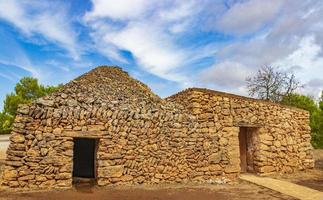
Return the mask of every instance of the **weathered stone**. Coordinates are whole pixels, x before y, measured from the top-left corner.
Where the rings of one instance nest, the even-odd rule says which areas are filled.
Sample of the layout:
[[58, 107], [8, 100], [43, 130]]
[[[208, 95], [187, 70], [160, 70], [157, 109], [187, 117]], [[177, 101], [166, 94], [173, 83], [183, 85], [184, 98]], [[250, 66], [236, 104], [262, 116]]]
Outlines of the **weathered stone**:
[[259, 135], [260, 139], [262, 140], [269, 141], [273, 141], [274, 140], [273, 137], [267, 134], [261, 134], [263, 135]]
[[105, 129], [106, 128], [102, 125], [89, 125], [88, 128], [89, 131], [101, 131]]
[[39, 141], [43, 140], [43, 135], [41, 131], [40, 133], [36, 133], [36, 139]]
[[56, 186], [60, 187], [61, 188], [70, 188], [72, 185], [72, 181], [69, 179], [65, 180], [57, 180], [56, 182]]
[[25, 139], [24, 135], [20, 134], [12, 134], [10, 138], [11, 141], [17, 143], [22, 143], [26, 140]]
[[210, 165], [209, 168], [209, 169], [211, 172], [216, 171], [223, 171], [223, 168], [218, 164], [214, 165]]
[[60, 173], [56, 175], [55, 178], [57, 180], [64, 180], [69, 179], [73, 176], [72, 175], [71, 173]]
[[119, 178], [123, 175], [124, 167], [123, 165], [119, 165], [115, 166], [110, 166], [103, 168], [99, 169], [98, 172], [99, 177], [106, 177], [115, 178]]
[[2, 175], [2, 177], [3, 179], [8, 181], [9, 179], [9, 181], [12, 180], [16, 180], [18, 175], [17, 171], [15, 170], [5, 170]]
[[42, 156], [46, 156], [48, 152], [48, 149], [46, 148], [41, 148], [40, 153]]
[[69, 99], [68, 101], [67, 99], [67, 105], [70, 107], [75, 107], [79, 104], [78, 103], [77, 101], [73, 99]]
[[58, 135], [62, 133], [62, 129], [60, 128], [56, 128], [53, 130], [53, 134]]
[[29, 114], [29, 106], [25, 105], [22, 105], [18, 107], [17, 112], [25, 115]]
[[99, 158], [102, 159], [106, 159], [111, 160], [123, 158], [123, 156], [119, 153], [103, 153], [99, 155]]
[[40, 176], [36, 176], [36, 181], [38, 181], [42, 182], [47, 181], [47, 180], [46, 176], [42, 175], [38, 175]]
[[56, 180], [48, 180], [43, 182], [38, 186], [41, 188], [49, 188], [55, 185], [56, 184]]
[[128, 182], [132, 180], [133, 180], [133, 176], [129, 175], [125, 175], [123, 176], [119, 179], [123, 182]]
[[24, 164], [20, 161], [8, 161], [10, 160], [6, 161], [6, 165], [8, 166], [19, 167], [23, 165]]
[[221, 139], [220, 137], [219, 144], [222, 146], [224, 146], [228, 144], [228, 139], [227, 139], [223, 137]]
[[35, 175], [31, 174], [29, 175], [23, 176], [18, 178], [19, 181], [29, 180], [33, 180], [35, 177]]
[[31, 174], [31, 170], [27, 168], [27, 169], [20, 170], [19, 172], [19, 176], [23, 176], [30, 175]]
[[275, 147], [279, 148], [281, 145], [280, 141], [274, 141], [273, 144]]
[[216, 164], [220, 163], [220, 162], [222, 158], [222, 156], [220, 152], [216, 153], [214, 153], [209, 156], [209, 162], [212, 164]]
[[52, 107], [54, 105], [54, 101], [52, 100], [47, 100], [43, 98], [40, 98], [36, 100], [36, 103], [40, 105]]
[[275, 171], [275, 168], [272, 166], [265, 166], [261, 167], [259, 171], [262, 173], [269, 173]]
[[238, 165], [230, 165], [226, 166], [224, 171], [227, 173], [236, 173], [240, 171], [240, 166]]
[[37, 157], [41, 154], [40, 153], [38, 150], [34, 149], [29, 149], [27, 152], [27, 156], [32, 157]]

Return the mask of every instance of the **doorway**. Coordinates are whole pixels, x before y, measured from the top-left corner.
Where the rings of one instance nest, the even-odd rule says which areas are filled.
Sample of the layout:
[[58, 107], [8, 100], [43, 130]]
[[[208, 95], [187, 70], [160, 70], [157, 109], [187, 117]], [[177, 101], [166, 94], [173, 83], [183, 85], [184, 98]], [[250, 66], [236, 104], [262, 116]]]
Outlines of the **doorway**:
[[244, 127], [240, 127], [239, 138], [240, 158], [240, 163], [241, 171], [242, 173], [247, 172], [254, 172], [254, 162], [255, 142], [255, 135], [257, 128]]
[[96, 160], [97, 142], [98, 144], [97, 139], [87, 138], [74, 138], [74, 146], [73, 151], [74, 149], [73, 164], [73, 177], [82, 178], [95, 179], [96, 177]]

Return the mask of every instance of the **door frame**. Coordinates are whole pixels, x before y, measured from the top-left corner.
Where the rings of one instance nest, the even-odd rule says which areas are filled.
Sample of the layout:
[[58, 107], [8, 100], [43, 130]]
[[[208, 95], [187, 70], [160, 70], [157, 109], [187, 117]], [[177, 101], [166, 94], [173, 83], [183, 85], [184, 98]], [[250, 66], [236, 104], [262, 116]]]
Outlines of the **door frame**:
[[254, 164], [254, 161], [255, 157], [254, 153], [256, 149], [257, 142], [256, 135], [259, 131], [259, 127], [251, 126], [242, 126], [240, 127], [239, 128], [239, 133], [238, 137], [239, 143], [240, 166], [241, 170], [239, 171], [242, 173], [255, 173], [256, 171]]
[[239, 148], [240, 166], [240, 172], [242, 173], [246, 173], [247, 171], [247, 165], [248, 167], [247, 158], [247, 127], [240, 127], [239, 132], [238, 139], [239, 137]]
[[97, 153], [98, 151], [100, 138], [99, 137], [83, 136], [75, 136], [77, 137], [73, 137], [73, 155], [72, 160], [73, 164], [72, 171], [72, 178], [74, 178], [73, 174], [74, 168], [74, 143], [75, 145], [74, 140], [77, 139], [93, 139], [95, 144], [94, 145], [94, 156], [93, 154], [94, 160], [94, 167], [93, 165], [94, 171], [94, 178], [91, 179], [95, 179], [93, 180], [97, 181], [98, 169], [98, 158]]

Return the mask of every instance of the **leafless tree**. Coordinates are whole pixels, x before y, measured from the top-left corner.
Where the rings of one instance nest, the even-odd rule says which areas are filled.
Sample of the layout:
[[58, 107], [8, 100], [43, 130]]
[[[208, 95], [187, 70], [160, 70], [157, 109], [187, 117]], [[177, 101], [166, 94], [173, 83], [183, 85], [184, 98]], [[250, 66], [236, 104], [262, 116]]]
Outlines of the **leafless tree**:
[[256, 96], [261, 99], [269, 100], [275, 102], [279, 102], [284, 96], [289, 95], [293, 93], [302, 86], [300, 82], [296, 79], [295, 75], [291, 72], [284, 71], [279, 68], [275, 68], [267, 65], [260, 68], [257, 73], [254, 77], [249, 77], [246, 79], [248, 91], [251, 96]]

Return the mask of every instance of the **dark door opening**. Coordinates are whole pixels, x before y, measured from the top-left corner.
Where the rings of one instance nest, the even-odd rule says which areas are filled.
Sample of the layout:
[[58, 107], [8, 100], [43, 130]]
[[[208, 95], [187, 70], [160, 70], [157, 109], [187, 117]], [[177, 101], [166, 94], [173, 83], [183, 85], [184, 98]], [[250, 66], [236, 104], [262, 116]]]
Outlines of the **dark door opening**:
[[74, 146], [73, 167], [73, 177], [88, 178], [95, 178], [96, 176], [96, 166], [95, 168], [96, 162], [96, 151], [97, 141], [96, 139], [82, 138], [74, 138]]
[[254, 150], [255, 152], [254, 143], [254, 134], [257, 129], [255, 128], [244, 127], [240, 127], [239, 138], [240, 158], [240, 162], [241, 172], [254, 172]]

